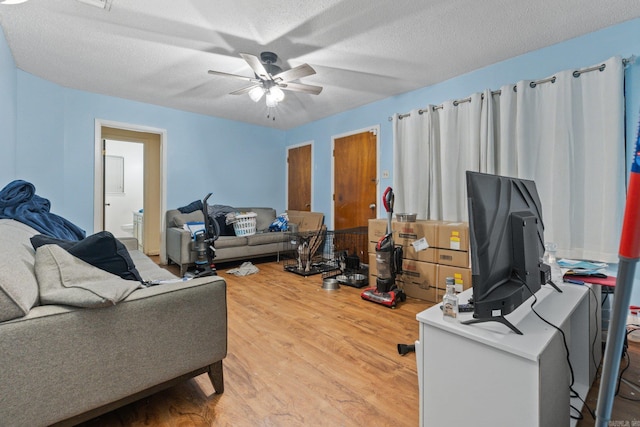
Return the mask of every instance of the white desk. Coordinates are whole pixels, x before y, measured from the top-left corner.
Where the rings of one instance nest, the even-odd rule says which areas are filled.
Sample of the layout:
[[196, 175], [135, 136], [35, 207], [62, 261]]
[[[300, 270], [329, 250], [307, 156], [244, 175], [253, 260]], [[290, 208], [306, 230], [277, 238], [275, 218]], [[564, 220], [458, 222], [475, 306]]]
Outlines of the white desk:
[[[570, 419], [569, 370], [561, 334], [538, 318], [530, 309], [532, 297], [506, 317], [524, 334], [517, 335], [504, 325], [494, 322], [466, 325], [444, 321], [439, 304], [418, 314], [417, 319], [420, 323], [420, 337], [416, 347], [420, 394], [420, 426], [427, 426], [568, 426], [577, 421]], [[544, 318], [565, 331], [574, 373], [574, 388], [584, 400], [594, 379], [601, 355], [598, 297], [591, 293], [586, 286], [563, 284], [559, 293], [547, 285], [536, 294], [538, 301], [534, 308]], [[460, 294], [460, 302], [465, 304], [472, 293], [471, 289]], [[571, 404], [581, 411], [582, 402], [571, 398]], [[471, 319], [471, 313], [461, 313], [461, 320]]]

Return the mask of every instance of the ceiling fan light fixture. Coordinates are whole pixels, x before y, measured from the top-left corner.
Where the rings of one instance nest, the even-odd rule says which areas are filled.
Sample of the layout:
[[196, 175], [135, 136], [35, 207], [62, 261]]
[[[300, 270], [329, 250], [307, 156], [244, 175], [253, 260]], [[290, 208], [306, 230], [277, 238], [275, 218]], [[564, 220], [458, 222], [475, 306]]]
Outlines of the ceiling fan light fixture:
[[283, 91], [277, 86], [275, 86], [270, 89], [270, 92], [272, 96], [276, 102], [280, 102], [284, 100], [285, 95]]
[[277, 106], [278, 102], [276, 99], [276, 98], [271, 92], [271, 90], [267, 92], [266, 97], [266, 106], [269, 108], [273, 108]]
[[264, 94], [264, 90], [262, 87], [256, 86], [248, 92], [248, 94], [252, 101], [257, 102], [261, 99]]

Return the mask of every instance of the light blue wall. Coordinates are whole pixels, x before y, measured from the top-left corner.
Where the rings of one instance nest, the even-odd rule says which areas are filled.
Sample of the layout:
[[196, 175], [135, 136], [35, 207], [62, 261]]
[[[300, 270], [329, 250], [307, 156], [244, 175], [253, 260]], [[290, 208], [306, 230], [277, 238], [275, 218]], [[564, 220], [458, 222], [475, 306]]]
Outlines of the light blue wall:
[[285, 172], [282, 166], [284, 153], [284, 131], [206, 116], [65, 88], [18, 70], [18, 143], [15, 175], [34, 184], [38, 194], [51, 200], [52, 211], [70, 220], [91, 233], [93, 226], [94, 137], [95, 119], [111, 121], [167, 130], [167, 207], [174, 208], [201, 199], [209, 192], [214, 193], [208, 203], [242, 206], [272, 206], [279, 211], [284, 209]]
[[10, 182], [15, 177], [15, 157], [16, 135], [16, 66], [5, 39], [4, 33], [0, 31], [0, 135], [0, 183]]

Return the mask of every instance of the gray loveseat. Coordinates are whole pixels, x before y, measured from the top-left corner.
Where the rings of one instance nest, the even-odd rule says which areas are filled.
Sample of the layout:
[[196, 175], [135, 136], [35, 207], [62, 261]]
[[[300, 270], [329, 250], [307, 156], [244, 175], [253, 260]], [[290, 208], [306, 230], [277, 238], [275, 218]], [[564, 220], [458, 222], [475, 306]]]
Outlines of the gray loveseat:
[[[135, 239], [126, 245], [138, 271], [144, 280], [162, 279], [174, 282], [148, 287], [138, 287], [114, 305], [108, 302], [99, 308], [82, 308], [66, 305], [41, 303], [42, 269], [40, 253], [33, 250], [30, 238], [38, 232], [14, 220], [0, 220], [0, 352], [3, 362], [0, 384], [0, 420], [3, 425], [19, 426], [72, 425], [94, 417], [202, 373], [208, 373], [217, 394], [223, 392], [222, 362], [227, 352], [226, 282], [216, 276], [177, 282], [176, 277], [133, 248], [137, 246]], [[97, 269], [96, 276], [110, 274], [84, 263], [82, 269]], [[61, 266], [60, 276], [72, 277], [74, 273]], [[48, 281], [59, 272], [45, 274]], [[111, 275], [117, 281], [128, 282], [115, 275]]]
[[[249, 236], [220, 236], [215, 242], [215, 257], [214, 262], [218, 263], [278, 255], [286, 249], [291, 236], [284, 232], [269, 232], [268, 228], [276, 218], [276, 209], [265, 207], [238, 207], [237, 212], [253, 212], [257, 213], [256, 222], [256, 234]], [[166, 253], [168, 263], [174, 263], [180, 265], [180, 274], [184, 276], [188, 267], [195, 263], [195, 254], [191, 249], [192, 234], [183, 228], [184, 224], [188, 222], [201, 222], [205, 220], [201, 210], [188, 213], [182, 213], [178, 210], [167, 210], [166, 215]], [[324, 218], [324, 214], [316, 212], [287, 211], [289, 218], [289, 225], [297, 232], [312, 232], [321, 228]]]

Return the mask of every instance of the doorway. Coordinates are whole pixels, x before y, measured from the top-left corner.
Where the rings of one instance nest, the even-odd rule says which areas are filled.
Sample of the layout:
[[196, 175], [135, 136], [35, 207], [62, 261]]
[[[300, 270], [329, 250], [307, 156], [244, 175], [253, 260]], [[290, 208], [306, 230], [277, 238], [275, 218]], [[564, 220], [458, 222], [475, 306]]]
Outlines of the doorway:
[[105, 230], [105, 221], [107, 217], [105, 210], [108, 197], [106, 193], [105, 164], [107, 153], [103, 147], [104, 141], [109, 140], [120, 141], [124, 143], [135, 144], [142, 147], [142, 172], [141, 176], [142, 196], [142, 207], [136, 212], [132, 210], [130, 221], [123, 224], [135, 224], [137, 236], [140, 240], [139, 247], [146, 255], [160, 255], [161, 262], [166, 262], [166, 256], [163, 243], [164, 234], [162, 230], [164, 219], [162, 214], [165, 204], [163, 174], [164, 161], [162, 146], [166, 136], [163, 130], [141, 128], [136, 126], [96, 121], [96, 141], [94, 215], [94, 232]]
[[378, 182], [377, 173], [378, 129], [376, 128], [338, 137], [333, 138], [333, 179], [334, 183], [333, 206], [334, 230], [341, 230], [368, 227], [368, 220], [376, 217], [377, 207], [377, 186]]
[[143, 222], [144, 180], [144, 148], [142, 143], [105, 139], [103, 144], [104, 150], [104, 214], [103, 229], [110, 232], [117, 238], [128, 237], [138, 237], [139, 248], [143, 248], [142, 230], [140, 226]]
[[311, 211], [312, 189], [312, 144], [305, 144], [300, 146], [289, 148], [287, 155], [287, 210]]

